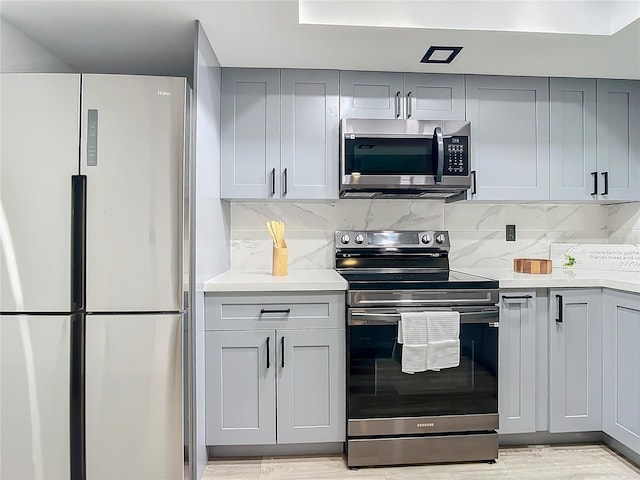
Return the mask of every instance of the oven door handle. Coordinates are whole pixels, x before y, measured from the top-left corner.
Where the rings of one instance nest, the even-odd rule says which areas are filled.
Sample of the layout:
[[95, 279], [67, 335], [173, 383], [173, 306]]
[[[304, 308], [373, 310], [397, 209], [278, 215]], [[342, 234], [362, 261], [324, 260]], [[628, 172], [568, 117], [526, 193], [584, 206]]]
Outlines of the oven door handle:
[[[348, 317], [348, 325], [352, 326], [365, 325], [382, 325], [397, 324], [401, 317], [401, 313], [371, 313], [349, 312]], [[499, 321], [499, 310], [492, 310], [468, 312], [460, 312], [460, 323], [483, 323], [494, 324]]]

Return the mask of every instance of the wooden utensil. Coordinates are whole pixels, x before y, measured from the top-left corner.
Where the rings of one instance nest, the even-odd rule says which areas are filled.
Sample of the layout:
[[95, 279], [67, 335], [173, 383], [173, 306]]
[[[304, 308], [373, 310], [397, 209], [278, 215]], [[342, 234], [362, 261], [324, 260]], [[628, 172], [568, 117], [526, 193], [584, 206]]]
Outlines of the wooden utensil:
[[271, 236], [273, 240], [274, 246], [278, 246], [278, 242], [276, 233], [274, 229], [273, 222], [269, 221], [270, 222], [266, 222], [267, 229]]

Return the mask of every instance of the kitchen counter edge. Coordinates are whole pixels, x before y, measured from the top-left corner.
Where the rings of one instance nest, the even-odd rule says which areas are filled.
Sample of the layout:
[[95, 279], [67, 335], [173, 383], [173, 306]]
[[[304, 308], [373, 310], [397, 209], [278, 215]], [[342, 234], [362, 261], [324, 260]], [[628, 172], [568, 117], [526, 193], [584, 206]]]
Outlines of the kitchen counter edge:
[[624, 291], [631, 293], [640, 293], [640, 272], [591, 270], [570, 269], [562, 268], [558, 269], [554, 268], [550, 274], [529, 274], [514, 272], [508, 269], [492, 268], [451, 268], [454, 270], [497, 280], [501, 289], [519, 288], [607, 288]]
[[313, 292], [328, 291], [347, 291], [347, 281], [333, 269], [301, 269], [299, 270], [289, 270], [288, 276], [273, 276], [269, 271], [241, 271], [229, 270], [203, 283], [203, 289], [205, 293], [226, 292], [282, 292], [305, 291]]

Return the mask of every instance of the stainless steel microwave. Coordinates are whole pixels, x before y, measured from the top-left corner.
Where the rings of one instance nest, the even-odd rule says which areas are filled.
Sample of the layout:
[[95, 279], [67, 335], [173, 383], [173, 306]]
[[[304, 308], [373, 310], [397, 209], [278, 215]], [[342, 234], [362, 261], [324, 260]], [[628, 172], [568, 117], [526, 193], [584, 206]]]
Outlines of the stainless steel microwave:
[[343, 119], [341, 123], [340, 198], [443, 198], [447, 201], [454, 201], [466, 198], [466, 191], [471, 187], [471, 176], [469, 167], [470, 151], [470, 123], [461, 121], [356, 119]]

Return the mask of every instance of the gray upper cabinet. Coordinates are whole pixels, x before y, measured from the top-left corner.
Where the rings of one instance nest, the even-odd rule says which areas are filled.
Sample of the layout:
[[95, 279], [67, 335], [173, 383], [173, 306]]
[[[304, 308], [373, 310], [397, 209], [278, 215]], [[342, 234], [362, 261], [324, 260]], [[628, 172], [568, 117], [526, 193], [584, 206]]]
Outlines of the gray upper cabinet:
[[276, 69], [222, 69], [221, 101], [221, 198], [273, 198], [280, 189], [280, 71]]
[[471, 161], [476, 183], [470, 198], [480, 200], [547, 200], [549, 196], [549, 108], [548, 79], [531, 77], [466, 76], [466, 104], [467, 118], [471, 123]]
[[345, 367], [344, 363], [345, 351], [345, 330], [277, 330], [279, 341], [278, 375], [277, 392], [277, 440], [278, 444], [293, 443], [345, 441]]
[[340, 118], [359, 118], [382, 119], [407, 118], [425, 120], [465, 120], [464, 75], [458, 75], [383, 72], [340, 71]]
[[390, 119], [404, 117], [404, 103], [402, 73], [389, 72], [340, 71], [340, 118], [349, 118]]
[[232, 69], [222, 70], [221, 127], [221, 197], [227, 199], [338, 199], [338, 194], [338, 80], [340, 74], [336, 71], [258, 69]]
[[603, 199], [616, 200], [640, 200], [640, 81], [630, 80], [597, 79], [597, 155], [599, 188], [598, 193]]
[[558, 290], [551, 289], [550, 293], [549, 330], [549, 415], [549, 432], [554, 433], [563, 432], [602, 431], [602, 292], [598, 289], [580, 289]]
[[536, 431], [536, 413], [535, 409], [536, 389], [536, 327], [535, 323], [536, 315], [536, 295], [535, 291], [506, 290], [501, 292], [500, 329], [499, 338], [499, 398], [500, 434], [515, 433], [530, 433]]
[[281, 70], [281, 165], [282, 181], [281, 198], [296, 199], [338, 199], [339, 117], [339, 71], [295, 70]]
[[595, 79], [550, 78], [550, 200], [579, 200], [598, 199], [595, 182], [599, 181], [596, 160], [596, 83]]
[[603, 431], [640, 455], [640, 295], [629, 294], [612, 290], [604, 290], [603, 327]]
[[437, 74], [404, 73], [404, 89], [406, 101], [406, 118], [425, 120], [465, 120], [465, 84], [463, 75]]

